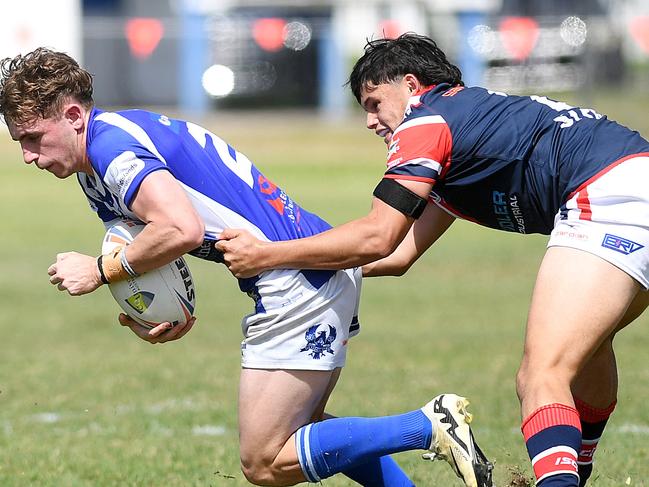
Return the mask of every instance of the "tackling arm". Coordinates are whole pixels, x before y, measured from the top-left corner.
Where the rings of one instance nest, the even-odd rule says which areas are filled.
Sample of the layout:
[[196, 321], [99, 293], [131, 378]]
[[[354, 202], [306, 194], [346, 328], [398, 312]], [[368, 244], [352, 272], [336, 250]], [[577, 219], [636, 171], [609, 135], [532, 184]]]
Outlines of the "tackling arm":
[[370, 263], [363, 266], [363, 277], [388, 276], [402, 276], [414, 263], [452, 224], [455, 218], [433, 203], [429, 203], [421, 216], [413, 225], [404, 239], [395, 251], [387, 257]]
[[[278, 242], [260, 242], [243, 230], [226, 230], [219, 237], [217, 248], [224, 253], [224, 260], [235, 277], [251, 277], [265, 270], [281, 268], [308, 269], [341, 269], [360, 266], [385, 257], [394, 251], [405, 236], [415, 220], [381, 200], [374, 197], [371, 212], [366, 216], [314, 236], [301, 239]], [[421, 198], [425, 197], [430, 193], [431, 185], [426, 183], [407, 181], [398, 181]]]

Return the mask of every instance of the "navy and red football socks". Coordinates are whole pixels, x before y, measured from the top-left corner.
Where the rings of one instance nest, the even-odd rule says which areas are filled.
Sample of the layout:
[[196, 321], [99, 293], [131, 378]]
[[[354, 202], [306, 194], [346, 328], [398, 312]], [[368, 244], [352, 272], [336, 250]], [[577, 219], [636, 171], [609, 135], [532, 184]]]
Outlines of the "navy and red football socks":
[[591, 406], [578, 398], [574, 398], [576, 407], [580, 417], [582, 433], [582, 442], [577, 461], [578, 465], [578, 471], [580, 478], [580, 487], [585, 487], [588, 478], [592, 475], [594, 455], [599, 442], [609, 418], [616, 406], [616, 400], [607, 407], [602, 409]]
[[522, 430], [537, 481], [537, 487], [579, 487], [579, 478], [577, 460], [581, 445], [581, 430], [579, 414], [575, 408], [557, 403], [543, 406], [535, 411], [523, 421]]

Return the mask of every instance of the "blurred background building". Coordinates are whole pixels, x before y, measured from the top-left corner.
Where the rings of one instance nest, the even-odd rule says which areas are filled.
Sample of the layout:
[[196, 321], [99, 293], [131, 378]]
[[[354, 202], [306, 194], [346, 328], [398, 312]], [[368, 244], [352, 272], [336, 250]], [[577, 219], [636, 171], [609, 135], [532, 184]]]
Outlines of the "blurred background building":
[[168, 105], [199, 113], [224, 108], [311, 107], [331, 116], [341, 116], [353, 104], [345, 84], [351, 66], [361, 53], [366, 40], [411, 31], [432, 36], [462, 70], [467, 85], [481, 85], [496, 90], [520, 93], [595, 89], [599, 86], [618, 86], [645, 79], [649, 57], [649, 3], [645, 0], [410, 0], [391, 1], [371, 0], [94, 0], [22, 0], [4, 5], [8, 28], [1, 30], [0, 55], [5, 58], [44, 45], [69, 52], [95, 75], [97, 104], [108, 106]]

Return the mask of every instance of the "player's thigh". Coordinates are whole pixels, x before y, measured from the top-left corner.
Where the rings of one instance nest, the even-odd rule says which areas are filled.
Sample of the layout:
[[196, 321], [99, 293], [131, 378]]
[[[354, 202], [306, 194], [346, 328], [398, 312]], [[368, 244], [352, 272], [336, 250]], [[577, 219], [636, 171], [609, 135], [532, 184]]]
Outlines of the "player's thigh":
[[627, 309], [623, 317], [618, 324], [615, 330], [616, 333], [637, 319], [649, 306], [649, 291], [645, 290], [640, 290], [635, 297]]
[[525, 360], [528, 368], [543, 370], [558, 367], [569, 373], [575, 373], [586, 362], [605, 340], [615, 332], [640, 290], [639, 284], [619, 268], [600, 258], [585, 251], [564, 247], [550, 247], [542, 262], [534, 290], [528, 320], [525, 347]]
[[303, 370], [272, 370], [243, 368], [241, 374], [239, 396], [239, 432], [242, 457], [249, 454], [274, 457], [281, 449], [288, 439], [299, 427], [321, 418], [326, 402], [340, 373], [340, 369], [325, 371]]

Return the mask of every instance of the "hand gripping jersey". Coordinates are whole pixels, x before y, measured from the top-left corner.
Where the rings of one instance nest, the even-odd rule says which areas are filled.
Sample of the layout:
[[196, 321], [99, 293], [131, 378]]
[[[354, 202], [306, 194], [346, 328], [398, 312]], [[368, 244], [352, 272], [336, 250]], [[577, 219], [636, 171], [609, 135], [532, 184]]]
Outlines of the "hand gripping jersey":
[[513, 232], [550, 234], [555, 216], [566, 202], [578, 192], [583, 185], [616, 164], [636, 155], [649, 155], [649, 143], [637, 133], [610, 120], [591, 109], [578, 108], [543, 97], [510, 96], [476, 87], [468, 88], [439, 84], [411, 98], [404, 119], [394, 133], [388, 151], [388, 168], [385, 177], [429, 182], [433, 184], [431, 198], [453, 215], [490, 227]]
[[[330, 228], [328, 224], [317, 216], [302, 209], [283, 191], [265, 177], [248, 159], [214, 134], [194, 124], [146, 111], [132, 110], [117, 112], [106, 112], [95, 108], [91, 111], [87, 136], [87, 153], [94, 171], [93, 175], [78, 172], [78, 180], [93, 209], [105, 224], [115, 219], [138, 219], [129, 208], [143, 179], [154, 171], [167, 170], [177, 179], [205, 224], [205, 243], [194, 255], [208, 257], [218, 234], [225, 228], [245, 228], [258, 238], [267, 241], [289, 240], [314, 235]], [[330, 271], [302, 271], [312, 285], [319, 287], [334, 274]], [[255, 295], [257, 278], [240, 281], [241, 289]], [[301, 271], [282, 271], [284, 277]]]

